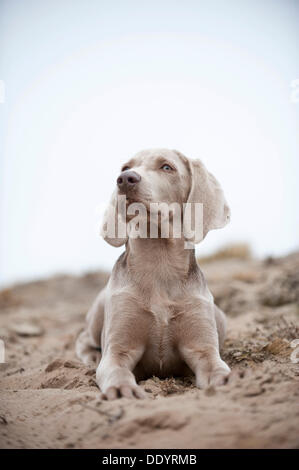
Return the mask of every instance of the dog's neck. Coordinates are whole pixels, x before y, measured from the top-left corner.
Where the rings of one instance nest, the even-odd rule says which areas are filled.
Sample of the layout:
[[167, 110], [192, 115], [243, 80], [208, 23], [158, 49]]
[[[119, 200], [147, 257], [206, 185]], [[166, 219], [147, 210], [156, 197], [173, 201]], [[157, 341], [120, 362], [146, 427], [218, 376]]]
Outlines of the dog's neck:
[[148, 277], [152, 279], [154, 277], [159, 282], [168, 283], [173, 281], [185, 279], [196, 264], [194, 249], [185, 249], [185, 240], [174, 238], [137, 238], [135, 239], [129, 238], [126, 247], [126, 252], [127, 264], [131, 272], [138, 278]]

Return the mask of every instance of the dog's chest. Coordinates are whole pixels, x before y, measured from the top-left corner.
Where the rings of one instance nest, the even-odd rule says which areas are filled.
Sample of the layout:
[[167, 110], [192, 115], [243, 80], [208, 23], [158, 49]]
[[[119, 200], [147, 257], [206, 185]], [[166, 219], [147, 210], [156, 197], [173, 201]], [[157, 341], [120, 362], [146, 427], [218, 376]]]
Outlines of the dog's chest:
[[162, 295], [160, 291], [151, 297], [151, 300], [148, 306], [148, 311], [151, 316], [151, 326], [148, 339], [146, 355], [147, 359], [152, 363], [157, 373], [167, 368], [178, 360], [175, 344], [175, 318], [178, 307], [178, 303], [176, 297], [164, 291]]
[[176, 313], [179, 308], [179, 304], [182, 296], [177, 287], [167, 287], [153, 292], [149, 300], [148, 308], [152, 315], [154, 320], [157, 324], [165, 327], [170, 324], [170, 322], [174, 317]]
[[169, 325], [170, 321], [173, 316], [173, 312], [170, 306], [171, 305], [166, 305], [155, 303], [151, 303], [150, 307], [149, 309], [151, 313], [153, 318], [153, 322], [158, 326], [156, 327], [165, 327]]

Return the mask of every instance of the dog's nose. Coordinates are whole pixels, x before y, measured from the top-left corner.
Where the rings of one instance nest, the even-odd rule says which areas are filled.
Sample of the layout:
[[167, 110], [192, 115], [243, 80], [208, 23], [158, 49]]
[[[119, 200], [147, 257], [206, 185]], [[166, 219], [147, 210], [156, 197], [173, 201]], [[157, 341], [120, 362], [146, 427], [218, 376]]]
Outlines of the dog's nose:
[[134, 171], [127, 171], [129, 170], [122, 172], [118, 178], [117, 179], [117, 186], [122, 190], [126, 190], [132, 188], [138, 183], [140, 182], [141, 178], [139, 174]]

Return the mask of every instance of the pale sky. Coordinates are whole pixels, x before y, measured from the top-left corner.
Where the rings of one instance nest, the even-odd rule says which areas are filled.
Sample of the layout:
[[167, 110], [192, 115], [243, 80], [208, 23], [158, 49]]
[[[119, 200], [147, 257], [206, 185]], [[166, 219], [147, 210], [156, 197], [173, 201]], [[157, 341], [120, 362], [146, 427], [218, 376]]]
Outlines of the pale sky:
[[96, 208], [110, 198], [122, 163], [140, 149], [152, 147], [176, 148], [191, 158], [201, 158], [222, 184], [232, 212], [232, 223], [222, 230], [211, 232], [198, 248], [199, 254], [208, 253], [231, 242], [247, 241], [257, 256], [285, 254], [299, 247], [298, 175], [299, 171], [299, 103], [292, 99], [292, 81], [299, 78], [299, 2], [290, 0], [164, 1], [25, 0], [0, 0], [0, 79], [5, 83], [5, 101], [0, 106], [1, 198], [0, 281], [3, 285], [63, 272], [71, 273], [103, 268], [110, 269], [123, 249], [113, 248], [100, 239], [96, 231]]

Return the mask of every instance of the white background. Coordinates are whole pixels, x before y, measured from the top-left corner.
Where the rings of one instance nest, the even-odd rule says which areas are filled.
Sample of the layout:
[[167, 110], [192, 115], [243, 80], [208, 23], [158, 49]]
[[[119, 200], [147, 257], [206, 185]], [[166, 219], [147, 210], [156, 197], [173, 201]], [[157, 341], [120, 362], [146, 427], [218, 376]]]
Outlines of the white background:
[[122, 250], [110, 247], [96, 233], [96, 206], [108, 200], [122, 163], [138, 150], [149, 147], [174, 147], [190, 157], [200, 157], [221, 182], [232, 210], [232, 223], [223, 230], [211, 232], [198, 249], [200, 253], [208, 253], [221, 246], [236, 241], [248, 241], [258, 256], [283, 254], [298, 248], [299, 218], [298, 208], [299, 103], [292, 101], [291, 81], [299, 78], [299, 2], [295, 0], [168, 1], [0, 0], [0, 78], [5, 84], [5, 102], [0, 104], [1, 206], [0, 282], [4, 284], [60, 272], [79, 272], [90, 269], [110, 269]]

